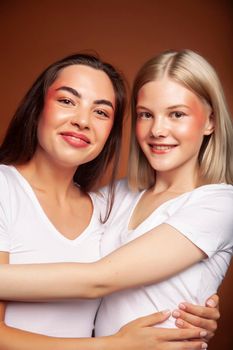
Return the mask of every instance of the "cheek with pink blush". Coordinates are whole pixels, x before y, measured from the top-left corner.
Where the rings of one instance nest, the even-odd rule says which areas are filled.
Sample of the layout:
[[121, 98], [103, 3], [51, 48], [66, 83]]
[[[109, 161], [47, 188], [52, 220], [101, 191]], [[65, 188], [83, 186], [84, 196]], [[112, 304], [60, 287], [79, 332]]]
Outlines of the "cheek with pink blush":
[[137, 121], [135, 127], [135, 131], [136, 139], [140, 140], [141, 139], [145, 138], [146, 136], [147, 138], [150, 133], [150, 126], [148, 122], [146, 123], [140, 123], [140, 121]]

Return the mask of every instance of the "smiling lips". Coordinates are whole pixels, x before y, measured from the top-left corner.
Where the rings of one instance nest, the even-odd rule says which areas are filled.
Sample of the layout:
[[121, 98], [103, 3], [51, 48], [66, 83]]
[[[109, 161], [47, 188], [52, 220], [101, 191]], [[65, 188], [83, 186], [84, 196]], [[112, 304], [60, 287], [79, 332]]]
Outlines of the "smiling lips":
[[150, 150], [151, 148], [152, 153], [160, 154], [164, 154], [169, 152], [169, 151], [177, 146], [177, 145], [158, 144], [149, 144]]
[[82, 134], [77, 133], [73, 132], [62, 132], [61, 135], [64, 140], [69, 144], [74, 147], [81, 148], [87, 147], [91, 143], [89, 138]]

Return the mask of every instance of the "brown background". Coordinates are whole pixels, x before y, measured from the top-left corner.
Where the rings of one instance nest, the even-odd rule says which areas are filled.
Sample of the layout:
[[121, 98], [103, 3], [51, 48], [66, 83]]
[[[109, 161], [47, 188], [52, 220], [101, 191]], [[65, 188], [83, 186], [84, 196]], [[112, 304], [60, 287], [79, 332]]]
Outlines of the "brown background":
[[[150, 57], [163, 50], [172, 48], [176, 49], [189, 48], [201, 53], [214, 65], [220, 75], [231, 111], [233, 111], [233, 102], [231, 98], [233, 71], [233, 17], [231, 1], [223, 0], [132, 0], [92, 0], [62, 0], [33, 0], [0, 0], [0, 23], [1, 43], [0, 75], [1, 79], [0, 88], [1, 105], [0, 130], [0, 141], [3, 136], [10, 118], [21, 98], [38, 74], [50, 63], [64, 56], [78, 51], [95, 50], [106, 60], [111, 62], [124, 72], [130, 84], [134, 75], [141, 64]], [[233, 268], [231, 267], [220, 290], [221, 302], [221, 318], [217, 334], [209, 346], [209, 350], [233, 350], [233, 329], [232, 325], [233, 303], [231, 296], [233, 295]], [[121, 162], [120, 177], [126, 174], [129, 121], [125, 124], [125, 135]]]

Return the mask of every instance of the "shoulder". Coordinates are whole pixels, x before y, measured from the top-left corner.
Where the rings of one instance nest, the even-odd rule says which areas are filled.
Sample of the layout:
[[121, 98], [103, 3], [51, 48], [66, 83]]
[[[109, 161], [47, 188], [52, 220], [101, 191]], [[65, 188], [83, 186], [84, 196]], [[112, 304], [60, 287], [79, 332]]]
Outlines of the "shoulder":
[[5, 203], [9, 204], [9, 202], [14, 203], [12, 202], [16, 202], [15, 199], [22, 195], [22, 192], [25, 192], [24, 187], [23, 181], [17, 171], [13, 166], [11, 166], [0, 164], [0, 192], [1, 194], [0, 199], [2, 204]]
[[[138, 193], [139, 192], [133, 192], [129, 189], [128, 184], [128, 182], [126, 178], [122, 179], [121, 179], [115, 182], [115, 189], [114, 204], [122, 201], [123, 199], [126, 200], [126, 199], [131, 200], [131, 198], [133, 198], [137, 197]], [[99, 200], [103, 203], [106, 203], [110, 191], [110, 187], [109, 186], [105, 186], [101, 188], [95, 193], [95, 194]]]
[[[129, 206], [133, 204], [137, 198], [139, 194], [139, 192], [132, 192], [129, 188], [127, 179], [124, 178], [117, 181], [116, 180], [115, 187], [115, 192], [113, 204], [110, 216], [108, 221], [109, 221], [120, 211], [128, 210]], [[109, 186], [105, 186], [98, 190], [98, 191], [95, 195], [95, 202], [99, 207], [107, 209], [106, 208], [110, 189]]]
[[121, 179], [116, 182], [116, 197], [129, 196], [133, 197], [136, 193], [137, 194], [136, 192], [132, 192], [129, 188], [128, 184], [128, 180], [125, 178], [123, 179]]
[[[169, 206], [169, 211], [170, 215], [183, 215], [183, 220], [190, 219], [190, 217], [197, 217], [199, 214], [205, 217], [209, 215], [217, 217], [221, 214], [222, 217], [233, 217], [232, 213], [233, 201], [233, 186], [226, 184], [211, 184], [209, 185], [202, 186], [184, 194], [172, 200]], [[189, 213], [189, 212], [193, 214], [185, 216], [184, 214]]]
[[188, 200], [187, 204], [200, 204], [198, 205], [201, 209], [201, 204], [204, 205], [204, 204], [210, 208], [221, 209], [227, 210], [229, 205], [231, 210], [232, 210], [233, 202], [233, 187], [232, 185], [224, 184], [212, 184], [208, 185], [202, 186], [190, 192], [189, 200]]
[[[210, 185], [202, 186], [194, 190], [179, 197], [173, 209], [170, 213], [171, 214], [166, 222], [175, 228], [189, 238], [199, 246], [205, 247], [208, 243], [208, 250], [211, 244], [211, 253], [223, 247], [232, 247], [233, 243], [233, 238], [232, 234], [233, 230], [233, 217], [232, 213], [233, 203], [233, 186], [225, 184], [212, 184]], [[207, 255], [210, 255], [209, 250]], [[207, 249], [201, 249], [207, 251]]]
[[[1, 192], [0, 199], [0, 210], [1, 224], [8, 216], [9, 218], [12, 207], [13, 199], [12, 192], [14, 180], [12, 178], [13, 175], [10, 166], [8, 166], [0, 164], [0, 194]], [[4, 220], [2, 219], [5, 218]]]
[[6, 179], [15, 178], [16, 176], [16, 170], [13, 166], [2, 164], [0, 164], [0, 175], [1, 179], [6, 178]]
[[14, 176], [13, 176], [11, 167], [6, 165], [0, 164], [0, 181], [1, 193], [7, 189], [11, 183]]
[[22, 180], [19, 175], [16, 169], [12, 166], [11, 166], [0, 164], [0, 183], [1, 189], [2, 191], [9, 190], [15, 190], [22, 184]]
[[140, 193], [138, 191], [136, 192], [132, 192], [128, 185], [128, 180], [125, 178], [117, 181], [115, 189], [115, 195], [114, 204], [118, 206], [118, 205], [122, 205], [124, 203], [130, 203], [136, 199]]

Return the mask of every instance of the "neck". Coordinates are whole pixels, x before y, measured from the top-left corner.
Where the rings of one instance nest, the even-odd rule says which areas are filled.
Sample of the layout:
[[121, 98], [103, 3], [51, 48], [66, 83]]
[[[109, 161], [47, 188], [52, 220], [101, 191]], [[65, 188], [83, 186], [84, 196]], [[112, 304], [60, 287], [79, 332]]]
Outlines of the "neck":
[[195, 166], [191, 169], [189, 165], [186, 170], [185, 167], [167, 172], [156, 172], [156, 180], [153, 188], [153, 192], [163, 192], [167, 191], [179, 194], [182, 193], [188, 192], [206, 183], [205, 182], [200, 175], [199, 167]]
[[34, 190], [43, 193], [45, 193], [56, 198], [60, 201], [66, 198], [76, 187], [74, 186], [73, 179], [74, 174], [77, 168], [64, 167], [51, 163], [50, 161], [35, 155], [28, 163], [16, 167], [18, 170], [26, 179], [30, 184]]

